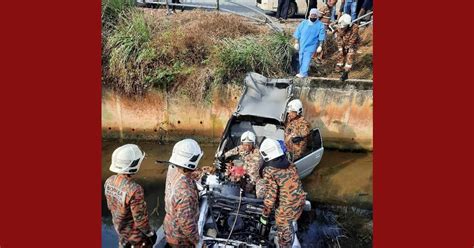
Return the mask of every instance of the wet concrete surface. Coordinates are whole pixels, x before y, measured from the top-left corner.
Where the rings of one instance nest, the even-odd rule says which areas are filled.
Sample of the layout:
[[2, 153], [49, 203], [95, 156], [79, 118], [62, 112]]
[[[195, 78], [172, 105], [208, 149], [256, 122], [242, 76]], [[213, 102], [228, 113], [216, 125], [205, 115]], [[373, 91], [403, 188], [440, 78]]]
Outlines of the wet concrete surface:
[[[304, 247], [371, 247], [372, 233], [372, 218], [371, 214], [372, 198], [372, 153], [354, 153], [326, 150], [320, 163], [313, 173], [303, 180], [303, 186], [308, 195], [308, 199], [312, 202], [313, 210], [309, 213], [305, 213], [300, 219], [298, 235]], [[153, 163], [157, 160], [168, 160], [172, 151], [173, 144], [160, 144], [148, 141], [127, 141], [138, 145], [145, 151], [146, 157], [141, 166], [139, 173], [134, 176], [135, 180], [143, 186], [151, 225], [156, 229], [162, 224], [164, 216], [164, 189], [167, 166]], [[117, 235], [112, 225], [111, 216], [106, 204], [102, 188], [102, 247], [107, 248], [117, 247]], [[113, 149], [126, 143], [115, 140], [104, 140], [102, 144], [102, 184], [113, 174], [109, 169]], [[200, 144], [205, 154], [200, 162], [201, 166], [212, 164], [218, 144]], [[362, 210], [353, 206], [366, 208]]]

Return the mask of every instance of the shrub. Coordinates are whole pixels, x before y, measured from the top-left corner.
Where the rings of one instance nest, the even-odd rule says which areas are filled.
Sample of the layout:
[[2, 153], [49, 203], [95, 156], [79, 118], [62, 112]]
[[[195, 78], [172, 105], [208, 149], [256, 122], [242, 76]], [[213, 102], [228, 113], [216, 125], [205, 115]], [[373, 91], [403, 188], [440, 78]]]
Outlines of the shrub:
[[290, 69], [292, 51], [291, 46], [289, 41], [291, 37], [284, 34], [276, 33], [271, 35], [259, 36], [248, 36], [235, 39], [224, 39], [215, 52], [214, 57], [217, 75], [217, 80], [224, 82], [231, 81], [240, 80], [245, 73], [252, 71], [262, 74], [268, 77], [275, 77], [286, 76]]
[[104, 86], [114, 89], [125, 95], [132, 96], [140, 96], [147, 92], [152, 86], [175, 94], [180, 94], [188, 96], [195, 100], [207, 98], [206, 93], [211, 86], [211, 82], [240, 82], [244, 74], [250, 71], [255, 71], [270, 77], [286, 76], [290, 67], [292, 51], [289, 41], [290, 36], [282, 34], [271, 34], [263, 26], [251, 25], [243, 18], [233, 15], [200, 11], [193, 11], [193, 15], [176, 15], [168, 17], [155, 11], [133, 9], [122, 1], [120, 6], [116, 0], [107, 0], [103, 5], [103, 19], [108, 23], [109, 31], [103, 38], [103, 47], [102, 62]]
[[146, 19], [143, 13], [139, 11], [132, 11], [127, 14], [122, 16], [116, 29], [107, 40], [105, 49], [110, 52], [108, 62], [109, 66], [107, 75], [113, 83], [113, 88], [122, 90], [126, 95], [135, 94], [143, 94], [150, 85], [145, 79], [152, 69], [153, 65], [153, 61], [156, 57], [156, 51], [152, 44], [152, 31], [153, 27], [150, 22]]
[[160, 66], [156, 68], [150, 75], [145, 78], [145, 82], [151, 84], [157, 88], [167, 90], [176, 81], [181, 77], [185, 77], [191, 73], [193, 69], [190, 67], [185, 66], [182, 62], [177, 62], [170, 66]]
[[131, 0], [102, 0], [101, 7], [102, 10], [101, 17], [102, 26], [103, 30], [108, 30], [114, 27], [117, 23], [119, 19], [122, 15], [127, 13], [135, 5], [135, 1]]

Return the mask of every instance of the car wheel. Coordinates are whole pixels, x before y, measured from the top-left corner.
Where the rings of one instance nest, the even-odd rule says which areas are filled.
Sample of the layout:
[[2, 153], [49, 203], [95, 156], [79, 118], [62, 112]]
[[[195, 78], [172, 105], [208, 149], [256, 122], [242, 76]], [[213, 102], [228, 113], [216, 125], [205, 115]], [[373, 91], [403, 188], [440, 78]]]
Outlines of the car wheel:
[[291, 3], [290, 1], [288, 12], [288, 17], [291, 18], [295, 16], [297, 11], [297, 6], [295, 2], [293, 0]]

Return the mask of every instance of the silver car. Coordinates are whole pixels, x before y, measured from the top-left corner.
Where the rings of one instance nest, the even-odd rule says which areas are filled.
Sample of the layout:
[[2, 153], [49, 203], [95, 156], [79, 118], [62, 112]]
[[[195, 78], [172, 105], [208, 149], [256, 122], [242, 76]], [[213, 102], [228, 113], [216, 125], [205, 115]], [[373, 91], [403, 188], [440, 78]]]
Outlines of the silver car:
[[[200, 240], [198, 247], [211, 247], [215, 248], [222, 247], [276, 247], [276, 227], [275, 222], [272, 218], [268, 227], [263, 228], [259, 221], [264, 207], [263, 200], [255, 198], [255, 195], [244, 193], [242, 188], [238, 185], [229, 181], [221, 172], [214, 175], [209, 175], [197, 183], [200, 191], [200, 210], [198, 225]], [[257, 146], [267, 137], [279, 140], [284, 140], [284, 125], [286, 117], [286, 107], [293, 95], [293, 85], [290, 79], [269, 79], [257, 73], [248, 73], [245, 79], [245, 88], [236, 110], [229, 119], [215, 156], [217, 169], [222, 172], [225, 165], [221, 160], [223, 154], [228, 150], [240, 145], [240, 136], [246, 131], [251, 131], [256, 134], [256, 140]], [[319, 163], [324, 150], [319, 128], [311, 129], [308, 153], [295, 162], [301, 179], [310, 174]], [[157, 232], [158, 240], [154, 247], [165, 247], [166, 243], [162, 226]], [[293, 238], [292, 247], [297, 248], [301, 247], [300, 243], [296, 234], [298, 228], [297, 223], [293, 221]], [[311, 207], [310, 202], [306, 200], [305, 211], [309, 211]]]
[[[292, 99], [294, 86], [291, 79], [269, 79], [257, 73], [248, 73], [245, 79], [245, 88], [236, 110], [228, 121], [216, 153], [216, 159], [228, 150], [240, 144], [240, 136], [246, 131], [252, 131], [256, 136], [257, 146], [267, 137], [277, 140], [284, 140], [284, 124], [286, 120], [286, 107], [288, 102]], [[319, 163], [322, 157], [324, 150], [322, 139], [319, 128], [313, 128], [310, 133], [310, 141], [308, 145], [308, 152], [303, 156], [294, 162], [302, 179], [309, 175]]]

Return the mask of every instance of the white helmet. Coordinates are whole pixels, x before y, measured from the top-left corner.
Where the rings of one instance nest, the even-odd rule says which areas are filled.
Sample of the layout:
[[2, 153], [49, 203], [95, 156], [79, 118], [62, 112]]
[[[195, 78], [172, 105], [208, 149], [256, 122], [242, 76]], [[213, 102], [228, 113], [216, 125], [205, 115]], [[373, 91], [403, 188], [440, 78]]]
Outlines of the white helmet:
[[351, 24], [352, 19], [350, 15], [348, 14], [344, 14], [339, 18], [338, 23], [338, 24], [340, 28], [344, 28]]
[[114, 150], [112, 154], [112, 161], [109, 170], [116, 173], [123, 174], [133, 174], [137, 173], [143, 160], [145, 156], [145, 153], [141, 151], [137, 145], [133, 144], [126, 144]]
[[317, 8], [311, 8], [309, 14], [309, 16], [313, 15], [317, 15], [315, 16], [320, 17], [321, 13], [320, 12]]
[[199, 145], [195, 140], [191, 139], [185, 139], [176, 143], [173, 148], [172, 155], [169, 161], [173, 164], [187, 169], [194, 170], [197, 168], [199, 161], [203, 155], [203, 153]]
[[241, 136], [241, 143], [251, 143], [255, 144], [255, 142], [256, 138], [254, 133], [250, 131], [248, 131], [244, 132]]
[[298, 99], [293, 99], [295, 100], [290, 101], [287, 106], [287, 112], [291, 112], [292, 111], [297, 112], [298, 115], [301, 115], [303, 111], [303, 107], [302, 102]]
[[280, 157], [285, 154], [284, 153], [282, 148], [279, 142], [275, 140], [270, 138], [266, 138], [262, 143], [260, 147], [260, 152], [265, 162], [267, 162], [276, 158]]

